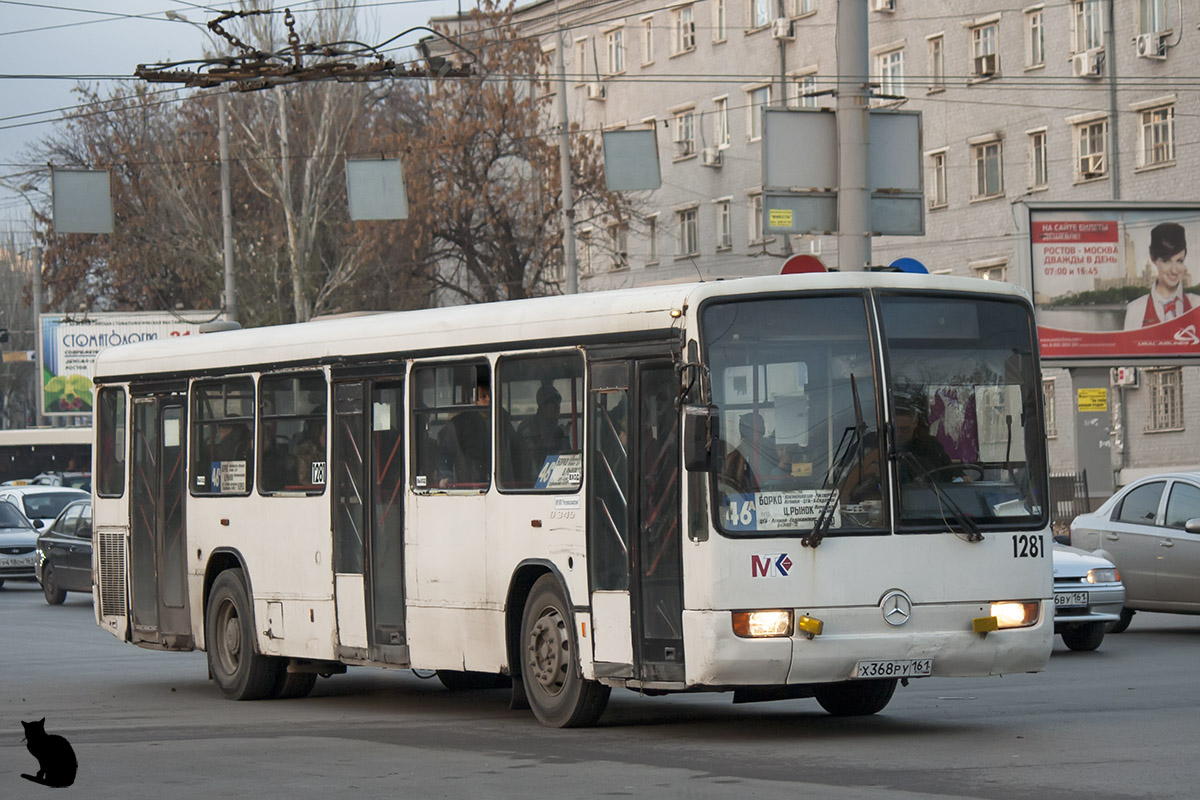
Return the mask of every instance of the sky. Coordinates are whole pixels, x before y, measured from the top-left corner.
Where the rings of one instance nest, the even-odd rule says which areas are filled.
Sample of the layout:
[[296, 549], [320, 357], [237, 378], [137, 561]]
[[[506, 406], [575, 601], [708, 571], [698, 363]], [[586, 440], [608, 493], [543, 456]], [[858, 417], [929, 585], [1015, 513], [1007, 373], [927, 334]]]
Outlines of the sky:
[[[235, 6], [236, 0], [217, 5], [171, 0], [0, 0], [0, 237], [12, 231], [22, 238], [32, 225], [28, 202], [13, 189], [29, 182], [22, 174], [34, 166], [26, 151], [31, 144], [54, 132], [54, 121], [78, 101], [72, 90], [81, 80], [99, 84], [103, 95], [121, 79], [132, 80], [137, 65], [198, 58], [212, 48], [212, 38], [204, 23]], [[363, 0], [357, 4], [364, 42], [379, 43], [413, 26], [426, 24], [429, 18], [471, 9], [474, 0]], [[298, 32], [304, 40], [305, 22], [313, 9], [331, 5], [333, 0], [276, 0], [275, 9], [292, 8]], [[389, 57], [404, 62], [415, 57], [410, 50], [389, 51]], [[48, 205], [48, 195], [27, 191], [29, 200], [40, 206]], [[425, 33], [416, 31], [391, 46], [413, 44]], [[171, 20], [168, 11], [187, 20]]]

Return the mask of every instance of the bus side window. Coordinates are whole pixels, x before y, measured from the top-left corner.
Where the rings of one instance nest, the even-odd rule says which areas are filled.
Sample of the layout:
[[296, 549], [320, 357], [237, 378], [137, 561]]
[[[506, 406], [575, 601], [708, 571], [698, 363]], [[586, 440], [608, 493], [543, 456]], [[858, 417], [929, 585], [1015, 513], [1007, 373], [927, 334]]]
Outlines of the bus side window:
[[505, 489], [574, 490], [581, 484], [582, 457], [581, 448], [583, 417], [583, 365], [580, 356], [569, 355], [514, 357], [503, 359], [498, 367], [498, 400], [500, 464], [500, 486]]
[[263, 376], [259, 382], [259, 439], [260, 467], [258, 481], [259, 493], [266, 494], [288, 492], [321, 493], [326, 483], [327, 425], [327, 389], [324, 375], [320, 373]]
[[125, 416], [126, 410], [124, 390], [119, 388], [102, 388], [99, 395], [97, 420], [99, 429], [98, 436], [97, 470], [99, 474], [96, 485], [98, 495], [104, 497], [119, 497], [123, 495], [125, 486]]
[[249, 493], [249, 478], [253, 473], [254, 384], [250, 377], [195, 384], [192, 419], [193, 430], [192, 491], [197, 494], [245, 495]]
[[416, 490], [450, 489], [484, 491], [490, 483], [492, 437], [490, 419], [491, 398], [489, 369], [486, 362], [415, 367], [413, 371], [414, 398], [413, 485]]

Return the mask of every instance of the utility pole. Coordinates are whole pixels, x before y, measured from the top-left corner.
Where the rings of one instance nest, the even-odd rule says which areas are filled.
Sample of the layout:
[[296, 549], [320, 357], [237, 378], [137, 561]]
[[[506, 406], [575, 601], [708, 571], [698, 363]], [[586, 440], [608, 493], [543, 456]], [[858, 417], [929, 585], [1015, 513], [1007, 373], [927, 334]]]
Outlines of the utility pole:
[[868, 130], [870, 91], [868, 83], [868, 13], [866, 0], [838, 0], [836, 24], [836, 61], [839, 84], [836, 100], [836, 121], [838, 136], [838, 150], [839, 182], [837, 200], [838, 235], [838, 264], [841, 271], [865, 271], [871, 262], [870, 202]]
[[35, 425], [40, 426], [44, 424], [42, 401], [42, 395], [39, 389], [39, 384], [43, 377], [40, 318], [42, 311], [42, 295], [43, 291], [42, 278], [42, 247], [35, 242], [31, 250], [33, 261], [32, 292], [32, 311], [35, 358], [33, 382], [34, 395]]
[[[567, 87], [565, 75], [564, 38], [560, 19], [557, 34], [556, 63], [559, 100], [558, 104], [559, 118], [559, 147], [562, 201], [563, 246], [564, 255], [565, 294], [573, 294], [578, 292], [578, 269], [573, 225], [575, 213], [574, 209], [570, 151], [569, 121], [567, 103]], [[558, 14], [558, 0], [555, 3], [556, 18]]]
[[237, 303], [233, 267], [233, 245], [231, 195], [227, 108], [228, 92], [222, 92], [218, 95], [219, 149], [221, 192], [221, 205], [223, 236], [224, 294], [225, 320], [237, 321]]

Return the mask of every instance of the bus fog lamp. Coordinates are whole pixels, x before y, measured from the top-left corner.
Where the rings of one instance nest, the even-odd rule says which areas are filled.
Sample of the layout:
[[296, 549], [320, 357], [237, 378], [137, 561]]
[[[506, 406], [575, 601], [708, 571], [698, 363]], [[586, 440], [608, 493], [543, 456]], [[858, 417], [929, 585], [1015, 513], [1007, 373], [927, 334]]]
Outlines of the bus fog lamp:
[[810, 638], [820, 635], [823, 631], [823, 621], [806, 615], [801, 615], [797, 621], [797, 626], [798, 632], [806, 635]]
[[736, 611], [732, 613], [733, 632], [740, 637], [749, 638], [787, 637], [791, 635], [792, 629], [792, 612], [788, 610], [756, 610], [754, 611]]
[[1039, 605], [1038, 601], [1019, 602], [1013, 601], [991, 603], [990, 613], [997, 619], [999, 629], [1026, 627], [1035, 624], [1038, 619]]

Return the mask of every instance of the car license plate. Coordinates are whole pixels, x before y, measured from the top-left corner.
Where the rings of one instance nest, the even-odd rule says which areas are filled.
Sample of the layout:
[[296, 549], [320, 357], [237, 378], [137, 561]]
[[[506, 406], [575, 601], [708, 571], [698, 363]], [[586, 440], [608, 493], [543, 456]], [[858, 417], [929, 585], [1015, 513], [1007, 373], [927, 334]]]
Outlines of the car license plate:
[[20, 556], [0, 556], [0, 567], [14, 567], [33, 566], [35, 563], [35, 556], [31, 554]]
[[907, 677], [930, 676], [932, 668], [932, 659], [900, 659], [896, 660], [861, 660], [857, 663], [852, 677], [861, 679], [874, 678]]
[[1060, 593], [1055, 593], [1055, 608], [1061, 608], [1086, 607], [1088, 604], [1088, 596], [1086, 592], [1064, 592]]

